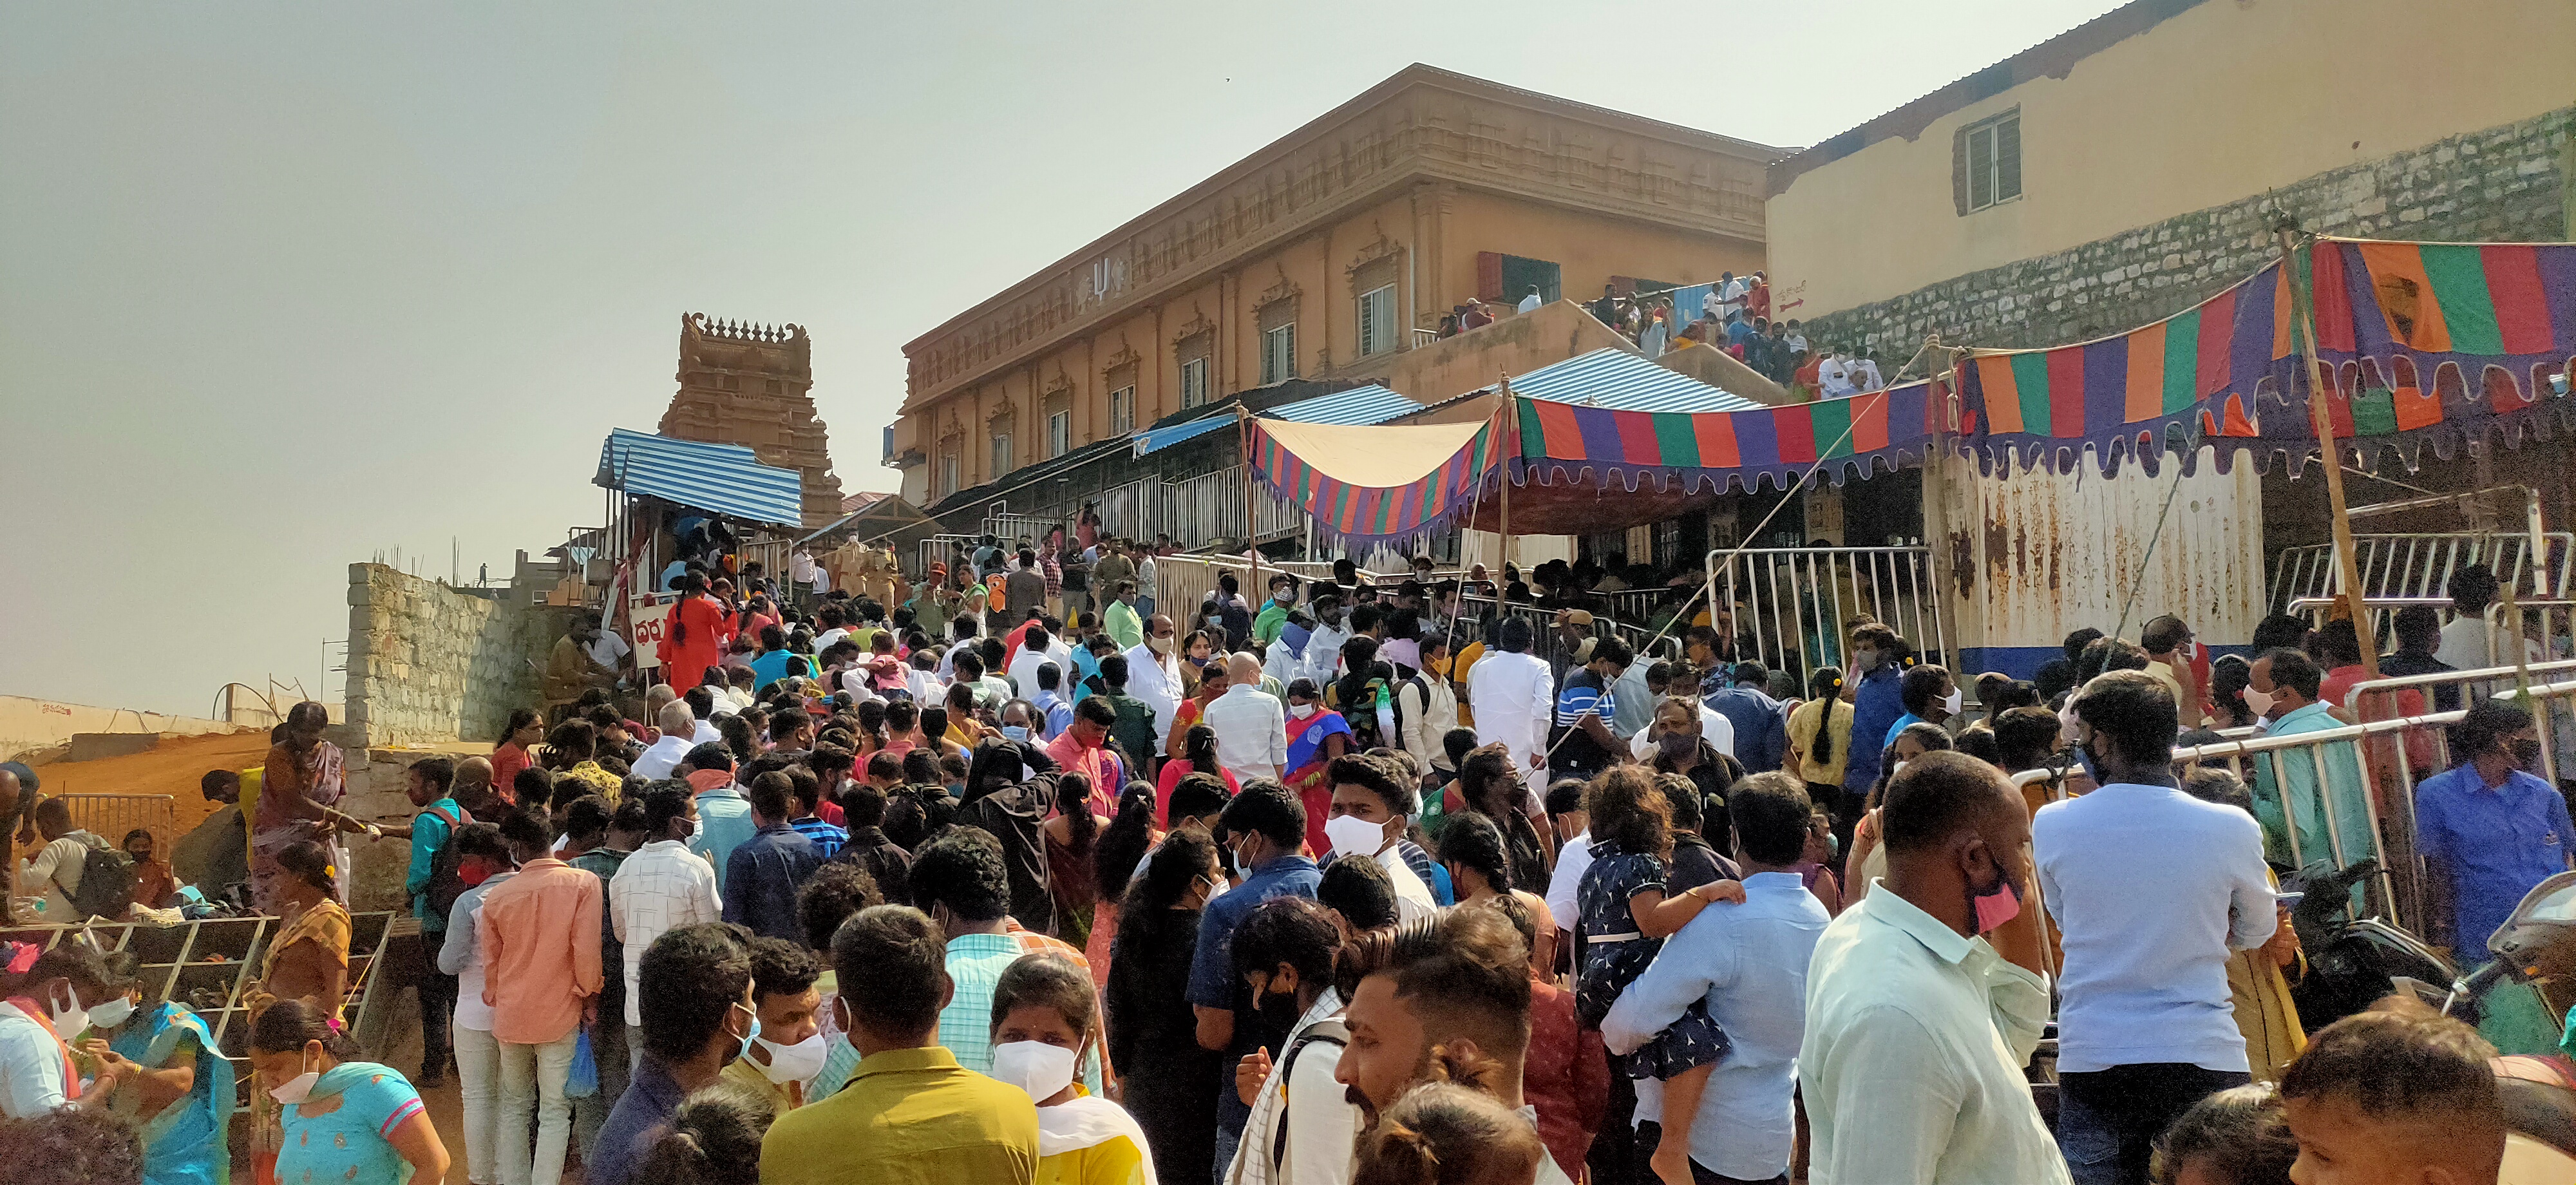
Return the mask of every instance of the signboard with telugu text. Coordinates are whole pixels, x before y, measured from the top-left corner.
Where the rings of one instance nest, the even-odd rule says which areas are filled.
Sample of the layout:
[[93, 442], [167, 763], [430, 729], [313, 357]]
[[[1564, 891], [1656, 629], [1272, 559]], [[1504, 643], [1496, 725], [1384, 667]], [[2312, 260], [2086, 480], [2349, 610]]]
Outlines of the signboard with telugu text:
[[659, 649], [665, 638], [672, 606], [671, 602], [642, 601], [630, 607], [630, 618], [634, 661], [639, 669], [654, 669], [660, 667]]

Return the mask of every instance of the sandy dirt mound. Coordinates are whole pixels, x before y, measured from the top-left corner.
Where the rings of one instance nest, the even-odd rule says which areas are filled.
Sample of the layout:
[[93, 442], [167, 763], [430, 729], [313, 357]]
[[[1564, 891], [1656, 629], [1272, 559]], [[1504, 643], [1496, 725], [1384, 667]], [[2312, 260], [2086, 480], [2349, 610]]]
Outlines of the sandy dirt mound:
[[205, 800], [199, 788], [203, 774], [212, 769], [241, 770], [263, 765], [269, 744], [266, 731], [252, 731], [235, 734], [164, 738], [149, 751], [88, 762], [53, 762], [35, 766], [45, 794], [159, 794], [172, 796], [178, 830], [184, 833], [214, 811], [216, 805]]

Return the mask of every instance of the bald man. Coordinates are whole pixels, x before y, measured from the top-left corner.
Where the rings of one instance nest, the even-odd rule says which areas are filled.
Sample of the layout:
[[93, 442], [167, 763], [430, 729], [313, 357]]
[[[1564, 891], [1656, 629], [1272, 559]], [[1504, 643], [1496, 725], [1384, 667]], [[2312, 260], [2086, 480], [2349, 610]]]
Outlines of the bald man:
[[502, 815], [502, 805], [492, 787], [494, 770], [488, 758], [480, 756], [463, 758], [457, 763], [450, 796], [470, 813], [480, 818], [497, 819]]
[[1228, 689], [1205, 706], [1204, 720], [1217, 734], [1219, 763], [1242, 783], [1258, 778], [1280, 778], [1285, 756], [1284, 714], [1280, 699], [1260, 689], [1261, 660], [1247, 652], [1236, 652], [1227, 658]]

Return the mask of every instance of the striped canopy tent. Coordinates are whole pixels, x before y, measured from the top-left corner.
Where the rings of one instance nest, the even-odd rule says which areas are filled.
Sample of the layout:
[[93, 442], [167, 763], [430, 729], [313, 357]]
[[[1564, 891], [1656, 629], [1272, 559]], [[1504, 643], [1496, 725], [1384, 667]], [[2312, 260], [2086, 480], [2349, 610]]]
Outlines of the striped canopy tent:
[[[2576, 347], [2576, 247], [2565, 244], [2429, 244], [2319, 239], [2293, 257], [2312, 286], [2317, 347], [2338, 445], [2358, 464], [2390, 449], [2412, 470], [2427, 444], [2446, 460], [2466, 441], [2501, 433], [2508, 447], [2567, 425], [2566, 366]], [[1961, 442], [1987, 468], [2012, 463], [2070, 474], [2088, 449], [2105, 476], [2131, 458], [2153, 472], [2168, 449], [2184, 451], [2186, 468], [2196, 463], [2195, 444], [2212, 444], [2222, 472], [2244, 451], [2266, 468], [2277, 455], [2299, 474], [2318, 448], [2308, 413], [2309, 382], [2286, 271], [2277, 261], [2185, 312], [2136, 330], [2066, 347], [2020, 351], [1973, 351], [1960, 363]]]

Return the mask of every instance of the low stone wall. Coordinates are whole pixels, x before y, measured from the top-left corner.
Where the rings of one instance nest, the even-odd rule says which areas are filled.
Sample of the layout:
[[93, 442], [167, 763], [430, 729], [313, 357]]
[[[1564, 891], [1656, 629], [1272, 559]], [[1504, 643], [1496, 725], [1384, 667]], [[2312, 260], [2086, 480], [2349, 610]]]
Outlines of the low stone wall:
[[348, 600], [350, 611], [345, 727], [337, 738], [345, 748], [495, 739], [512, 709], [541, 706], [540, 670], [554, 641], [566, 631], [572, 611], [465, 593], [379, 564], [351, 564]]
[[2268, 207], [2276, 204], [2298, 217], [2305, 231], [2335, 236], [2434, 241], [2558, 241], [2569, 237], [2567, 151], [2576, 107], [2465, 134], [2365, 163], [2313, 175], [2283, 189], [2165, 220], [2067, 250], [1949, 279], [1903, 295], [1806, 320], [1804, 330], [1811, 343], [1868, 343], [1868, 352], [1890, 367], [1903, 363], [1932, 331], [1950, 343], [1996, 348], [2047, 348], [2129, 330], [2176, 313], [2242, 279], [2278, 255], [2277, 241], [2266, 228]]

